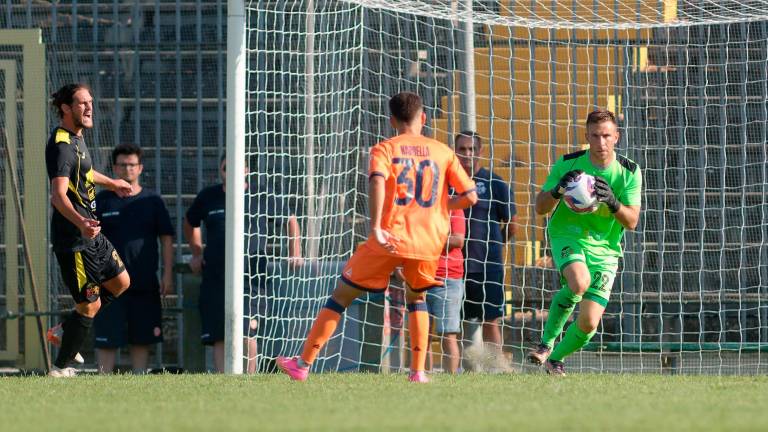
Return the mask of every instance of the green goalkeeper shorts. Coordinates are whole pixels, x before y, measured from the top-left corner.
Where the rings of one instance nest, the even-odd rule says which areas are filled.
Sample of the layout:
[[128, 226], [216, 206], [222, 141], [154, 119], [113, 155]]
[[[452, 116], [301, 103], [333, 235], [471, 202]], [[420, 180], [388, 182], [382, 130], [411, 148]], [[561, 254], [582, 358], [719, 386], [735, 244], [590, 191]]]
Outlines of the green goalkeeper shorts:
[[618, 257], [597, 255], [587, 247], [582, 246], [578, 241], [572, 239], [558, 238], [551, 238], [553, 260], [561, 276], [561, 284], [566, 287], [567, 283], [562, 274], [563, 269], [569, 264], [576, 261], [585, 263], [591, 276], [591, 283], [583, 297], [599, 304], [604, 307], [607, 305], [618, 268]]

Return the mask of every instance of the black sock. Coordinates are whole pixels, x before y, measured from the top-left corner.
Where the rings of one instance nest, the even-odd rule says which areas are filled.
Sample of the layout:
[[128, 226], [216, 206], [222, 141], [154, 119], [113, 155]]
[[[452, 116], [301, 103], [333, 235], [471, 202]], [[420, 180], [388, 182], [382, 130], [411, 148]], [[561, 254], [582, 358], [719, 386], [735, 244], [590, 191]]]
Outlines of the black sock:
[[114, 301], [116, 298], [111, 292], [107, 290], [102, 288], [102, 292], [100, 294], [101, 305], [99, 310], [101, 311]]
[[79, 314], [77, 311], [73, 311], [62, 324], [63, 332], [62, 340], [60, 349], [54, 364], [57, 368], [62, 368], [66, 367], [76, 354], [80, 351], [92, 325], [93, 319]]

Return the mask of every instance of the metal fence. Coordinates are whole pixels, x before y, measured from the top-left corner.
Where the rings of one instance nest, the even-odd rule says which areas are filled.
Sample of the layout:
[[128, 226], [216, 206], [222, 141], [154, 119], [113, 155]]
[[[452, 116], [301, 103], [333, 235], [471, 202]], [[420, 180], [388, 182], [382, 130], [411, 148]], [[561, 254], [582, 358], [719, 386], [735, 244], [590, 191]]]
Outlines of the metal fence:
[[[110, 153], [116, 144], [129, 143], [141, 146], [144, 152], [143, 185], [160, 193], [168, 206], [176, 231], [176, 239], [182, 239], [181, 224], [183, 213], [199, 190], [217, 179], [217, 162], [224, 149], [225, 101], [226, 1], [66, 1], [8, 1], [0, 4], [0, 29], [41, 29], [46, 51], [47, 81], [39, 83], [48, 95], [67, 82], [85, 82], [91, 86], [95, 100], [95, 127], [86, 135], [97, 171], [111, 173]], [[48, 273], [52, 294], [50, 308], [56, 310], [67, 308], [67, 292], [58, 279], [58, 271], [52, 267]], [[166, 364], [178, 364], [178, 332], [168, 329], [162, 360]], [[47, 125], [38, 125], [48, 131], [58, 122], [56, 116], [50, 111]], [[177, 261], [181, 260], [184, 250], [177, 247]]]

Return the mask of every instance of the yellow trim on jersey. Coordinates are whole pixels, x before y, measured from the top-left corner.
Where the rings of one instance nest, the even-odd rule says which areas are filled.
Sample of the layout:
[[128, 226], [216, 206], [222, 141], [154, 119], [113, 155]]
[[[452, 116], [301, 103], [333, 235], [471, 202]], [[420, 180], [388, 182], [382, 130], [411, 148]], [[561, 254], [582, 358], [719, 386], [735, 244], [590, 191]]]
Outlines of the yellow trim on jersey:
[[86, 191], [89, 199], [92, 203], [95, 199], [95, 191], [94, 174], [94, 170], [91, 168], [86, 174]]
[[70, 136], [69, 132], [63, 129], [58, 129], [56, 133], [55, 143], [63, 142], [67, 144], [71, 144]]
[[[84, 208], [87, 208], [82, 197], [78, 191], [80, 178], [79, 178], [81, 163], [81, 157], [79, 153], [79, 147], [75, 146], [75, 152], [77, 159], [77, 171], [76, 173], [77, 183], [73, 184], [71, 179], [68, 184], [68, 189], [72, 191], [80, 205]], [[67, 144], [71, 144], [71, 135], [67, 130], [59, 128], [56, 132], [56, 143], [63, 142]], [[89, 195], [89, 199], [91, 200], [95, 199], [95, 189], [93, 188], [89, 191], [87, 188], [89, 182], [92, 186], [94, 183], [94, 175], [92, 167], [87, 174], [86, 172], [86, 191], [85, 193]]]
[[84, 202], [81, 196], [78, 192], [80, 178], [79, 178], [81, 162], [81, 158], [79, 154], [79, 149], [76, 145], [75, 151], [77, 159], [77, 173], [76, 171], [77, 184], [74, 185], [74, 189], [70, 179], [69, 184], [81, 206], [86, 209], [88, 209]]
[[81, 291], [86, 285], [87, 280], [83, 261], [81, 252], [77, 251], [78, 252], [74, 252], [75, 262], [75, 268], [77, 280], [78, 288]]

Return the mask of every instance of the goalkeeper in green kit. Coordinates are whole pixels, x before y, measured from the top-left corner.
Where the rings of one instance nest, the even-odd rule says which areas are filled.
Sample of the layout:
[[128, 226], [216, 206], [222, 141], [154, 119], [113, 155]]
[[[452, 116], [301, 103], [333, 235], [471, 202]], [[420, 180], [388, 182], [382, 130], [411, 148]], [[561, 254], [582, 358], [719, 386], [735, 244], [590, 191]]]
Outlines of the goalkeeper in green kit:
[[[529, 361], [538, 364], [544, 364], [549, 374], [565, 376], [564, 359], [586, 345], [594, 335], [608, 302], [622, 252], [621, 242], [625, 229], [633, 230], [637, 226], [641, 207], [641, 171], [636, 163], [615, 153], [614, 148], [619, 138], [618, 126], [614, 114], [606, 110], [596, 110], [587, 116], [585, 136], [589, 144], [588, 149], [564, 155], [554, 165], [536, 199], [535, 212], [542, 215], [554, 211], [548, 226], [548, 233], [554, 263], [560, 274], [561, 289], [553, 296], [540, 344], [529, 353]], [[559, 205], [567, 184], [583, 172], [596, 177], [594, 185], [598, 206], [593, 213], [575, 213], [565, 205]], [[561, 341], [554, 345], [577, 304], [581, 304], [578, 317], [567, 329]]]

